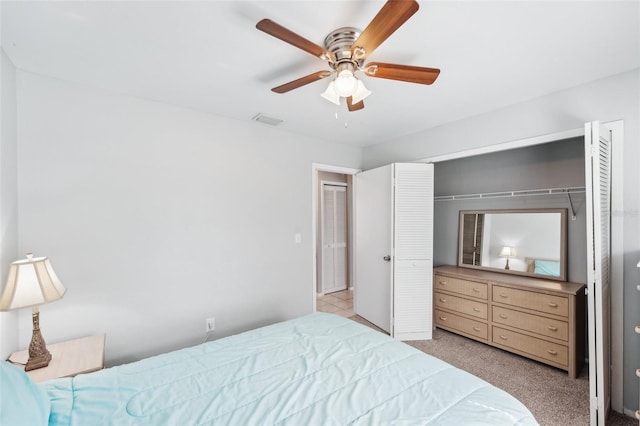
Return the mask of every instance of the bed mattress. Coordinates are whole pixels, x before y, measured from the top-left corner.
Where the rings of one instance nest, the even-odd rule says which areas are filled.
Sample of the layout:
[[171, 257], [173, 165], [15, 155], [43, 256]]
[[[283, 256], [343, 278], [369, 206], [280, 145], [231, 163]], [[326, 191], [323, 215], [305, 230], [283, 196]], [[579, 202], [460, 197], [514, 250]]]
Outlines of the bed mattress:
[[51, 401], [50, 424], [63, 425], [321, 425], [378, 425], [382, 424], [423, 425], [536, 425], [535, 419], [525, 406], [509, 394], [470, 374], [351, 320], [329, 314], [317, 313], [181, 350], [89, 374], [42, 383]]

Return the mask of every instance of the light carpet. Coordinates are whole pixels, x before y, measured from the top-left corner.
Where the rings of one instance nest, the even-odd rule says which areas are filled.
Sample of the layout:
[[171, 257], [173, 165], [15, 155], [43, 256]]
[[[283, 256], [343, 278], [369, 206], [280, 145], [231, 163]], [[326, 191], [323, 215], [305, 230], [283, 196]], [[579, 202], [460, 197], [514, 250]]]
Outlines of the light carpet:
[[[570, 379], [566, 372], [526, 358], [513, 354], [440, 329], [435, 329], [432, 340], [408, 342], [413, 347], [471, 373], [508, 392], [527, 406], [542, 426], [582, 426], [589, 425], [589, 388], [588, 369], [586, 365], [577, 379]], [[632, 418], [612, 411], [606, 426], [638, 425], [638, 421]], [[381, 331], [382, 330], [357, 315], [350, 319]]]

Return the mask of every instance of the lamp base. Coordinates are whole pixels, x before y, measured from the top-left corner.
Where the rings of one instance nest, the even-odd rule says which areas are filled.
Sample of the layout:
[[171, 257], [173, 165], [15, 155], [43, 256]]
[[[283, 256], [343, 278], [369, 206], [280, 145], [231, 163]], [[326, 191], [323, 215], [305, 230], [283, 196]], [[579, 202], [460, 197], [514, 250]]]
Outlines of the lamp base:
[[33, 370], [41, 368], [48, 366], [50, 361], [52, 357], [49, 351], [47, 350], [46, 354], [43, 354], [35, 358], [30, 357], [25, 366], [24, 370], [27, 371]]
[[506, 264], [504, 269], [506, 270], [510, 270], [509, 262], [509, 258], [506, 259]]
[[37, 307], [34, 307], [32, 311], [33, 327], [33, 332], [31, 341], [29, 347], [29, 358], [25, 366], [25, 371], [28, 371], [45, 367], [48, 365], [52, 357], [46, 346], [45, 342], [40, 331], [39, 324], [39, 311]]

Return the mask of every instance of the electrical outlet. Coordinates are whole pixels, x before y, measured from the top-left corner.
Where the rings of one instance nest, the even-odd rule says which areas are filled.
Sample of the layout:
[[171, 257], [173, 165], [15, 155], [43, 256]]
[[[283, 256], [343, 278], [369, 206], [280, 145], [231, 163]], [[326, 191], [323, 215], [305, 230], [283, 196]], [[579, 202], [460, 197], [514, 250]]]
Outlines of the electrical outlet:
[[210, 332], [215, 330], [215, 318], [213, 317], [206, 319], [206, 332]]

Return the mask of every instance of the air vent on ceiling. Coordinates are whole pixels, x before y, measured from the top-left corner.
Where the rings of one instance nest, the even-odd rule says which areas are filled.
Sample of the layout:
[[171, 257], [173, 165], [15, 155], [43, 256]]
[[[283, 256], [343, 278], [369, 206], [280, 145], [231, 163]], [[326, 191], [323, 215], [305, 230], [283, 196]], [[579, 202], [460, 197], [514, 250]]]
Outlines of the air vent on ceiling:
[[261, 113], [259, 113], [252, 117], [252, 120], [266, 124], [274, 126], [281, 124], [284, 121], [282, 120], [264, 115]]

